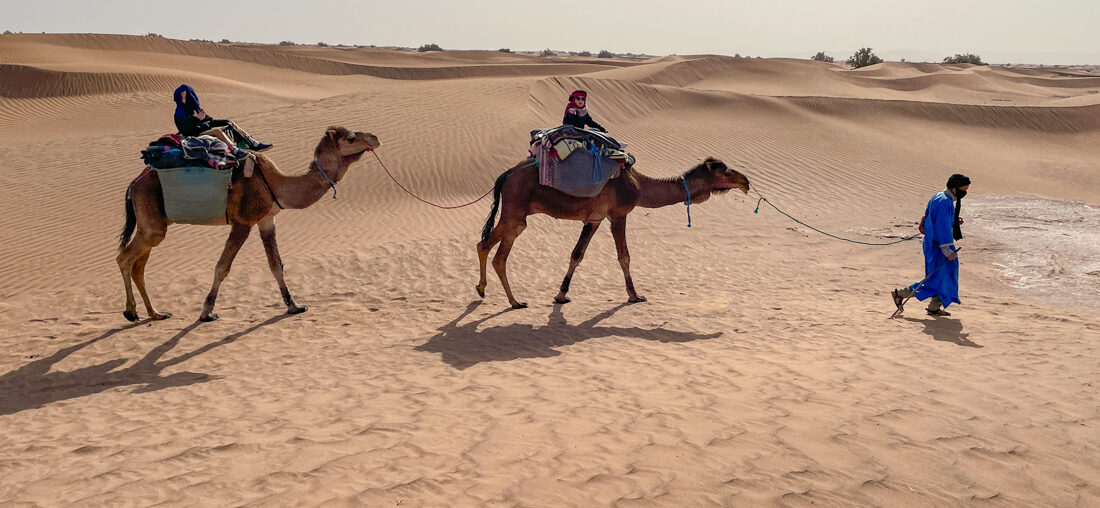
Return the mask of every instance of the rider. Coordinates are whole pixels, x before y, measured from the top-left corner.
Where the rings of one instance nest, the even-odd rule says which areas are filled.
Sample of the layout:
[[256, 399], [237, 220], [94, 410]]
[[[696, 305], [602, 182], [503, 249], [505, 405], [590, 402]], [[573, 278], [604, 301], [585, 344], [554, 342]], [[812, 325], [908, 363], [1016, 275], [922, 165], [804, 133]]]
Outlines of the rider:
[[257, 152], [265, 151], [274, 145], [259, 142], [228, 120], [217, 120], [208, 116], [202, 108], [194, 91], [189, 85], [183, 84], [174, 91], [174, 99], [176, 106], [174, 121], [181, 136], [197, 136], [216, 129], [221, 128], [229, 139], [229, 144]]
[[590, 126], [599, 131], [606, 133], [606, 129], [592, 119], [586, 108], [587, 91], [581, 90], [575, 90], [569, 97], [569, 102], [566, 108], [563, 120], [563, 124], [570, 125], [580, 129]]

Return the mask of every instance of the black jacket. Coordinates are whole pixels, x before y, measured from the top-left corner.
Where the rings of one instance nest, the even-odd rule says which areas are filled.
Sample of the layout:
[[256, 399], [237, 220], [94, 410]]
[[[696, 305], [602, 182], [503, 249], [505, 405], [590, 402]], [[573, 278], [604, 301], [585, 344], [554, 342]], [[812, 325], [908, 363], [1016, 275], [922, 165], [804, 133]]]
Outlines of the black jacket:
[[590, 115], [586, 113], [582, 116], [581, 116], [571, 112], [576, 110], [573, 108], [568, 108], [563, 119], [563, 125], [571, 125], [582, 130], [586, 126], [590, 126], [599, 131], [606, 132], [606, 129], [592, 119]]

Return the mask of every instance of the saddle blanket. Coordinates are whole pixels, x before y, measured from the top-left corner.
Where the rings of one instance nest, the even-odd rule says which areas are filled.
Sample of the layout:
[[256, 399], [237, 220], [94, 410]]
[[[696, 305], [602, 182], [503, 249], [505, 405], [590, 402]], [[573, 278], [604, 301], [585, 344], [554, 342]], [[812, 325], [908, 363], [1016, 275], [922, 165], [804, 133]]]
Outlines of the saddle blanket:
[[566, 125], [552, 129], [532, 131], [530, 153], [538, 165], [540, 183], [577, 197], [592, 197], [598, 195], [609, 180], [620, 176], [622, 169], [630, 167], [634, 162], [634, 157], [620, 148], [624, 145], [603, 133], [588, 131]]

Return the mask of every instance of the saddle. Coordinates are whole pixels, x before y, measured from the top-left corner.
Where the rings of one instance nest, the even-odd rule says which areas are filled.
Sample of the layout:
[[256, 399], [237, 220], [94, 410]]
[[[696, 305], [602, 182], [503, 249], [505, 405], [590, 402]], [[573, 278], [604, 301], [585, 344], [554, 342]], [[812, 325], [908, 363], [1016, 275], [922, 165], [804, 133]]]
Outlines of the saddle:
[[539, 166], [539, 183], [578, 197], [592, 197], [598, 195], [606, 183], [611, 179], [620, 176], [621, 170], [632, 166], [635, 160], [632, 155], [621, 149], [626, 146], [604, 133], [579, 129], [570, 125], [563, 125], [557, 128], [532, 130], [529, 153]]

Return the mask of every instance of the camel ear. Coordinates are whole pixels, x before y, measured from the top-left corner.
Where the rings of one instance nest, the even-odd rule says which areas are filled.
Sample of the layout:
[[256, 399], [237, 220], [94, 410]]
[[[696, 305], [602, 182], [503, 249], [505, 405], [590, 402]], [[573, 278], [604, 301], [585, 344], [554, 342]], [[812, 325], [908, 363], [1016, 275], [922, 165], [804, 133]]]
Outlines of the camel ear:
[[334, 142], [339, 138], [339, 134], [336, 128], [329, 127], [325, 134], [326, 139]]
[[712, 160], [709, 159], [704, 162], [704, 163], [708, 171], [713, 171], [712, 164]]

